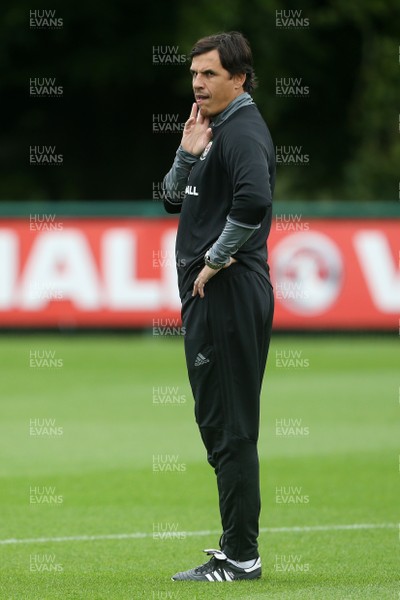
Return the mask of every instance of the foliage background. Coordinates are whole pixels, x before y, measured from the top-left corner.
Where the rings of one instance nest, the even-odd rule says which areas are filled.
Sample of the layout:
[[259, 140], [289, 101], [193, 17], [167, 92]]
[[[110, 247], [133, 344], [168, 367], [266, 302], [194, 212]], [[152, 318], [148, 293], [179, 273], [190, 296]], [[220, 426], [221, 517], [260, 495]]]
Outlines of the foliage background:
[[[399, 129], [399, 55], [400, 6], [397, 0], [303, 0], [299, 1], [263, 0], [199, 0], [195, 3], [179, 0], [156, 0], [138, 4], [125, 0], [90, 0], [46, 3], [45, 9], [53, 9], [63, 20], [62, 30], [32, 30], [29, 26], [29, 10], [44, 9], [26, 0], [4, 0], [0, 42], [0, 70], [2, 117], [2, 133], [0, 141], [0, 200], [125, 200], [152, 199], [153, 188], [170, 166], [181, 135], [174, 133], [153, 133], [152, 122], [154, 114], [179, 115], [179, 122], [185, 122], [192, 102], [188, 63], [179, 65], [154, 65], [153, 46], [179, 46], [179, 52], [187, 55], [196, 38], [223, 30], [240, 30], [251, 40], [259, 86], [254, 96], [277, 145], [301, 145], [310, 158], [309, 166], [284, 166], [279, 169], [276, 199], [398, 200], [400, 152]], [[55, 145], [64, 158], [62, 167], [34, 167], [29, 165], [29, 145]], [[35, 77], [54, 77], [65, 90], [61, 98], [32, 98], [29, 94], [29, 79]], [[302, 85], [310, 86], [309, 98], [285, 98], [276, 95], [275, 79], [282, 77], [302, 78]], [[301, 11], [301, 17], [309, 19], [309, 27], [283, 29], [276, 26], [276, 10]]]

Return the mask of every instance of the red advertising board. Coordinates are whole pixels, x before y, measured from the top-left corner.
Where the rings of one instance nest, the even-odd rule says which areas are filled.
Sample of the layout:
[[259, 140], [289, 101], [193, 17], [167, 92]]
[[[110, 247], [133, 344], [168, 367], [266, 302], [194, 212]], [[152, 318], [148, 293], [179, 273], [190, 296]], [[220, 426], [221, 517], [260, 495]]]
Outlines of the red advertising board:
[[[29, 220], [7, 219], [0, 220], [0, 327], [154, 327], [179, 324], [180, 306], [176, 281], [174, 248], [177, 220], [133, 218], [125, 219], [96, 218], [55, 220], [34, 214]], [[298, 219], [278, 217], [273, 222], [269, 243], [270, 262], [276, 300], [275, 329], [398, 329], [400, 313], [400, 220]]]

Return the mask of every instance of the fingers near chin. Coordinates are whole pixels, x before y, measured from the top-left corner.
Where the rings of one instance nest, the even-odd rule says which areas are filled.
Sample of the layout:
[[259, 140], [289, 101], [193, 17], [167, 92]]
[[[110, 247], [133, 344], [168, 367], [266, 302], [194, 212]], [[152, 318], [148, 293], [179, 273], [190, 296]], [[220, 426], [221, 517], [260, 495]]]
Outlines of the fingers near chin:
[[193, 103], [190, 115], [190, 118], [195, 118], [197, 113], [197, 104], [195, 103]]

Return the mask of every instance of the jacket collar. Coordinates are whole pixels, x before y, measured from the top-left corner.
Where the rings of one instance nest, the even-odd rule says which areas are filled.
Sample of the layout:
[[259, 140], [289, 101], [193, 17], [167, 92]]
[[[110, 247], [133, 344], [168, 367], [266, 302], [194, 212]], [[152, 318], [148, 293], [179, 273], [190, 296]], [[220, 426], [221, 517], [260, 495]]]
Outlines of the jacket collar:
[[220, 113], [213, 118], [211, 125], [214, 128], [220, 125], [229, 117], [235, 112], [242, 107], [254, 104], [252, 97], [246, 91], [238, 96]]

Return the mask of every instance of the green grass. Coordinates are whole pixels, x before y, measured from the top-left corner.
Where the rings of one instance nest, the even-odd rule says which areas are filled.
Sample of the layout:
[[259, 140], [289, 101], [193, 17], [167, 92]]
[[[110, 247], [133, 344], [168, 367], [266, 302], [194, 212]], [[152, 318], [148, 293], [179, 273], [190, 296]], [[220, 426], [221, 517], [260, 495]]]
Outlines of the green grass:
[[[0, 463], [1, 482], [0, 503], [1, 540], [13, 538], [32, 541], [0, 545], [0, 598], [13, 600], [96, 599], [258, 600], [262, 598], [291, 599], [399, 599], [399, 533], [393, 525], [399, 521], [399, 340], [386, 337], [274, 337], [262, 397], [262, 421], [259, 446], [262, 475], [262, 508], [260, 547], [263, 563], [263, 580], [214, 585], [170, 582], [171, 574], [203, 562], [202, 548], [216, 547], [219, 534], [192, 535], [188, 532], [219, 531], [216, 485], [194, 422], [192, 399], [184, 365], [182, 340], [127, 336], [30, 336], [0, 337], [1, 380]], [[57, 437], [35, 436], [29, 434], [30, 419], [55, 419], [55, 425], [64, 431]], [[59, 504], [30, 504], [30, 487], [55, 487], [54, 495], [63, 497]], [[30, 351], [52, 351], [63, 366], [57, 368], [29, 367]], [[276, 419], [300, 419], [304, 434], [291, 437], [276, 435]], [[176, 455], [181, 472], [153, 472], [153, 455]], [[304, 502], [285, 504], [276, 502], [276, 486], [289, 488], [300, 487]], [[181, 403], [154, 404], [152, 387], [174, 387]], [[303, 367], [278, 367], [276, 352], [300, 351]], [[152, 531], [159, 526], [178, 530], [174, 539], [155, 539]], [[34, 561], [42, 560], [48, 570], [51, 559], [59, 571], [32, 572]], [[335, 529], [336, 526], [373, 523], [387, 527], [366, 529]], [[50, 538], [111, 535], [108, 539], [55, 541]], [[114, 539], [115, 534], [147, 533], [145, 537]]]

